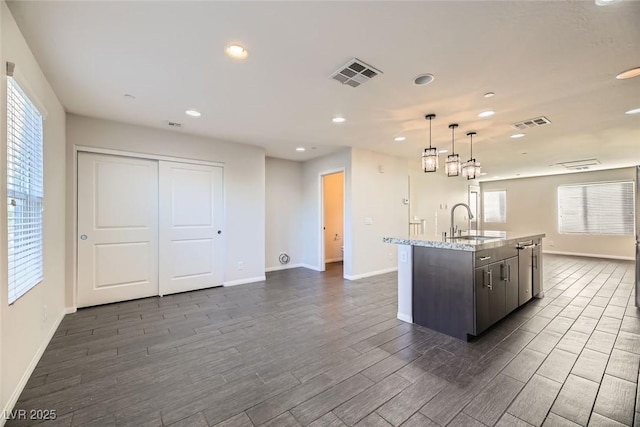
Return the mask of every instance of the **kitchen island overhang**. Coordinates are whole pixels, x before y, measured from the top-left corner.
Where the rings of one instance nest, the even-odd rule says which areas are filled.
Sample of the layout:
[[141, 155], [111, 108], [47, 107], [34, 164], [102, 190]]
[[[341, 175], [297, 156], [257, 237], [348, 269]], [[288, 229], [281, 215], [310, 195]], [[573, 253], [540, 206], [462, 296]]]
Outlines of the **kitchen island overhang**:
[[534, 297], [543, 297], [542, 277], [541, 240], [545, 234], [515, 234], [485, 231], [481, 233], [437, 240], [412, 237], [384, 237], [384, 242], [398, 245], [398, 319], [424, 326], [463, 340], [480, 334], [508, 314]]

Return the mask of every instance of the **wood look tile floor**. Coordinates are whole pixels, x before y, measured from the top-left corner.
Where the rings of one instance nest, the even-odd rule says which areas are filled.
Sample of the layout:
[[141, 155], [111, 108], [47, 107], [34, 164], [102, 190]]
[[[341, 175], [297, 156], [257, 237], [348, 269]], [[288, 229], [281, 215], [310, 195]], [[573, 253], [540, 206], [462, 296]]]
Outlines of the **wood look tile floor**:
[[[612, 426], [640, 424], [638, 385], [640, 358], [640, 312], [634, 307], [634, 264], [630, 262], [555, 256], [544, 256], [545, 298], [534, 300], [507, 317], [482, 336], [467, 343], [396, 319], [396, 277], [394, 273], [351, 282], [342, 280], [341, 265], [330, 266], [325, 274], [302, 269], [268, 273], [266, 282], [226, 288], [218, 288], [84, 309], [65, 317], [18, 401], [15, 409], [56, 409], [58, 418], [49, 425], [117, 426], [400, 426]], [[29, 425], [29, 421], [11, 421], [8, 426]]]

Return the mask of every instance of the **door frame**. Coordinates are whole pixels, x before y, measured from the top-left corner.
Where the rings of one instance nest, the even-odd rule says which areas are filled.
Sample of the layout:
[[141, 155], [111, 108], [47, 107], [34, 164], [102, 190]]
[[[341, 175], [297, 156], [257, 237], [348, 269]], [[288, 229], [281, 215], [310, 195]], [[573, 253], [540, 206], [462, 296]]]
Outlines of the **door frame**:
[[[161, 161], [168, 161], [218, 167], [222, 167], [223, 173], [222, 181], [223, 189], [223, 210], [222, 225], [224, 230], [226, 223], [226, 196], [225, 177], [224, 170], [225, 164], [221, 162], [206, 161], [194, 159], [134, 152], [77, 145], [73, 145], [72, 182], [72, 189], [71, 193], [72, 201], [72, 207], [71, 224], [67, 223], [71, 230], [70, 237], [72, 241], [70, 245], [71, 249], [71, 257], [68, 258], [67, 265], [71, 272], [71, 298], [70, 305], [66, 304], [68, 314], [77, 311], [78, 273], [78, 153], [83, 152], [95, 154], [103, 154], [124, 157]], [[222, 245], [226, 248], [226, 233], [223, 233], [223, 240]], [[225, 271], [223, 271], [223, 284], [224, 282]], [[222, 257], [226, 257], [226, 249]], [[226, 259], [223, 264], [226, 265]]]
[[318, 271], [325, 271], [325, 257], [324, 226], [324, 176], [342, 173], [343, 179], [343, 237], [342, 235], [344, 248], [343, 253], [343, 277], [345, 271], [348, 271], [345, 267], [347, 262], [350, 262], [350, 257], [347, 256], [348, 250], [347, 245], [350, 251], [350, 241], [348, 244], [345, 238], [346, 224], [346, 169], [344, 167], [323, 171], [318, 174], [319, 198], [319, 223], [318, 236], [319, 244]]

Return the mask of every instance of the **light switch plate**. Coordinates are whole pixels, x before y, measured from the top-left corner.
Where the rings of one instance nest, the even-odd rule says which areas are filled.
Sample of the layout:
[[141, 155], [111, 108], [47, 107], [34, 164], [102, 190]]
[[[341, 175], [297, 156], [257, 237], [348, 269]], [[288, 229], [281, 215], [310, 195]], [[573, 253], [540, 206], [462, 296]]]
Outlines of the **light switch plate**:
[[373, 218], [371, 217], [365, 217], [364, 221], [365, 225], [372, 225], [373, 223]]

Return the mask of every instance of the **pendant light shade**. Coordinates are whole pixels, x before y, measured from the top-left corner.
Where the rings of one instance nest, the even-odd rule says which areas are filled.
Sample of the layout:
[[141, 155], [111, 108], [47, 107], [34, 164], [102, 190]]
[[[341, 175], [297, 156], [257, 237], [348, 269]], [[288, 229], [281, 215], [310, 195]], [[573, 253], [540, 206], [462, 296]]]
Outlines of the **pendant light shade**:
[[458, 124], [450, 124], [449, 126], [452, 130], [452, 154], [447, 156], [447, 162], [446, 160], [445, 170], [448, 177], [452, 177], [459, 176], [461, 171], [461, 162], [458, 154], [455, 154], [455, 130], [458, 126]]
[[474, 157], [473, 159], [473, 136], [476, 135], [476, 132], [470, 132], [466, 135], [470, 137], [471, 155], [470, 159], [462, 165], [462, 175], [466, 177], [470, 180], [477, 178], [481, 172], [481, 166], [479, 162], [478, 163]]
[[436, 147], [432, 147], [431, 142], [431, 123], [432, 119], [436, 117], [435, 114], [429, 114], [424, 117], [429, 121], [429, 148], [425, 148], [422, 154], [422, 168], [425, 173], [429, 172], [433, 172], [437, 171], [439, 165], [437, 149]]

